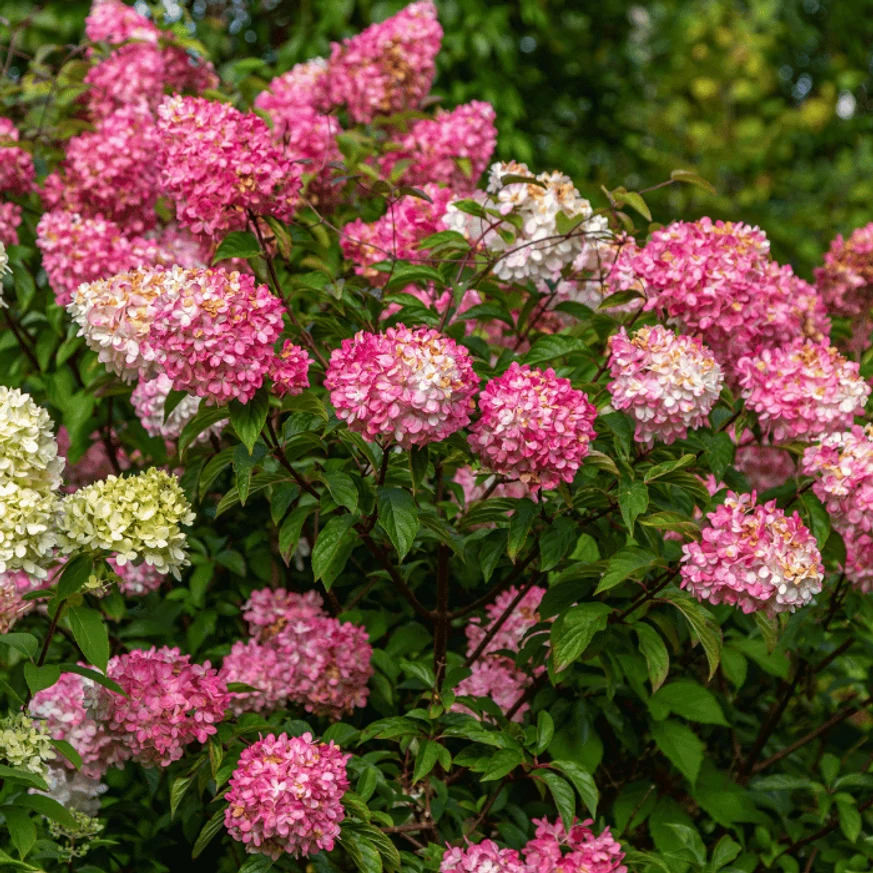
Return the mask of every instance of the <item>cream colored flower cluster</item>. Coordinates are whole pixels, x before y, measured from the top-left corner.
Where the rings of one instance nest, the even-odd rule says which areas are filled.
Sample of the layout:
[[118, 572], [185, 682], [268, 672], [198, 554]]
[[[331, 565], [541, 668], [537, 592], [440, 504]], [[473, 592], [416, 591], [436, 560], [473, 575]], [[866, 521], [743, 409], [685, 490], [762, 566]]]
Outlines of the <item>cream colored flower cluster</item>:
[[171, 573], [178, 579], [180, 569], [188, 564], [185, 535], [180, 526], [193, 523], [195, 515], [176, 478], [164, 471], [153, 468], [135, 476], [123, 477], [113, 476], [83, 488], [65, 498], [61, 506], [60, 523], [63, 551], [69, 553], [81, 550], [96, 553], [112, 551], [119, 566], [142, 560], [162, 573]]
[[51, 737], [41, 729], [36, 721], [22, 713], [16, 713], [0, 719], [0, 758], [12, 767], [21, 768], [28, 772], [44, 777], [47, 772], [46, 762], [54, 759], [56, 755], [52, 746]]
[[0, 386], [0, 573], [22, 569], [36, 578], [44, 578], [56, 541], [55, 518], [64, 459], [58, 456], [58, 448], [48, 413], [36, 404], [29, 395], [19, 390]]

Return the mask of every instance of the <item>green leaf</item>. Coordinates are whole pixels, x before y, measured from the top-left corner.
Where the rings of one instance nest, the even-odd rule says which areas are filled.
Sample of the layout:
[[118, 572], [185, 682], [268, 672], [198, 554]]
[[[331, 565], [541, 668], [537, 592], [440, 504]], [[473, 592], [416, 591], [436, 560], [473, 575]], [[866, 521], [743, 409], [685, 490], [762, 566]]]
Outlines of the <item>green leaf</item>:
[[692, 633], [703, 647], [710, 667], [709, 679], [714, 675], [720, 661], [723, 640], [720, 628], [715, 623], [712, 615], [686, 592], [677, 588], [667, 588], [659, 594], [657, 599], [671, 603], [683, 613], [691, 628]]
[[737, 858], [743, 848], [729, 836], [725, 835], [719, 841], [713, 850], [710, 863], [710, 869], [715, 873]]
[[413, 486], [413, 491], [417, 492], [425, 478], [427, 473], [429, 462], [429, 449], [426, 444], [425, 446], [413, 446], [409, 453], [410, 472]]
[[645, 473], [643, 481], [647, 484], [664, 475], [680, 469], [696, 462], [696, 456], [692, 454], [686, 454], [678, 459], [657, 464], [653, 466]]
[[535, 770], [536, 778], [541, 779], [547, 786], [552, 795], [557, 809], [561, 817], [565, 830], [569, 833], [574, 821], [576, 808], [575, 793], [571, 785], [555, 772], [543, 769]]
[[79, 555], [65, 565], [57, 585], [57, 596], [59, 600], [63, 600], [78, 592], [94, 572], [93, 561], [89, 556]]
[[631, 546], [621, 549], [609, 559], [607, 569], [595, 591], [595, 595], [608, 591], [640, 571], [648, 571], [658, 563], [657, 557], [651, 552], [645, 549]]
[[363, 873], [382, 873], [383, 867], [381, 855], [371, 841], [353, 832], [348, 828], [344, 828], [339, 842], [347, 852], [358, 869]]
[[606, 628], [608, 617], [612, 610], [608, 605], [597, 602], [589, 602], [572, 607], [566, 614], [559, 616], [553, 624], [550, 635], [554, 668], [558, 673], [582, 655], [596, 633]]
[[187, 392], [171, 389], [168, 393], [164, 403], [163, 416], [164, 423], [166, 423], [172, 413], [185, 398], [189, 396]]
[[823, 549], [829, 537], [831, 528], [830, 516], [822, 503], [812, 491], [807, 491], [801, 497], [804, 510], [801, 515], [815, 538], [819, 549]]
[[54, 748], [58, 751], [79, 771], [83, 764], [81, 756], [68, 741], [52, 739], [51, 742]]
[[623, 477], [619, 486], [619, 505], [622, 517], [630, 534], [633, 535], [635, 520], [647, 510], [649, 502], [648, 489], [644, 483], [637, 481], [631, 481]]
[[538, 713], [537, 720], [536, 739], [534, 749], [535, 754], [539, 755], [546, 751], [554, 736], [555, 731], [554, 720], [544, 709]]
[[702, 189], [712, 194], [717, 194], [715, 187], [695, 172], [687, 170], [678, 169], [671, 172], [671, 179], [676, 181], [693, 185]]
[[487, 762], [481, 770], [482, 774], [481, 779], [482, 782], [499, 780], [511, 772], [522, 763], [524, 757], [521, 751], [510, 749], [505, 749], [499, 751], [487, 759]]
[[20, 769], [14, 768], [4, 765], [0, 765], [0, 779], [1, 779], [35, 788], [42, 791], [49, 791], [48, 784], [43, 777]]
[[625, 205], [629, 206], [636, 211], [650, 222], [652, 221], [652, 216], [648, 206], [642, 196], [636, 192], [620, 191], [622, 192], [614, 191], [612, 194], [614, 200], [620, 205]]
[[855, 804], [849, 801], [845, 801], [837, 800], [837, 806], [840, 828], [846, 838], [849, 842], [854, 843], [858, 840], [862, 827], [862, 817]]
[[729, 726], [720, 705], [712, 692], [692, 680], [682, 679], [664, 686], [649, 699], [649, 708], [655, 720], [662, 720], [672, 713], [694, 722]]
[[776, 618], [771, 618], [760, 612], [754, 613], [754, 619], [764, 641], [768, 652], [772, 654], [778, 646], [779, 638], [779, 626]]
[[71, 630], [76, 641], [88, 662], [96, 667], [102, 672], [106, 670], [110, 653], [110, 648], [107, 628], [101, 614], [95, 610], [82, 606], [69, 608], [68, 614]]
[[273, 867], [274, 863], [273, 859], [265, 855], [256, 854], [249, 856], [243, 865], [239, 869], [239, 873], [265, 873]]
[[9, 832], [10, 838], [22, 861], [34, 846], [37, 836], [37, 830], [35, 824], [25, 811], [14, 806], [7, 805], [0, 808], [6, 823], [6, 827]]
[[536, 516], [539, 507], [530, 500], [525, 498], [517, 501], [514, 512], [509, 521], [508, 536], [508, 555], [511, 561], [515, 563], [517, 556], [526, 543], [533, 521]]
[[300, 539], [303, 526], [307, 518], [317, 509], [315, 502], [298, 506], [288, 516], [283, 523], [279, 531], [279, 551], [287, 565]]
[[312, 568], [315, 579], [323, 582], [326, 590], [330, 590], [333, 583], [344, 568], [354, 548], [356, 536], [352, 531], [357, 519], [354, 515], [346, 514], [334, 518], [321, 530], [312, 552]]
[[232, 400], [230, 404], [230, 419], [236, 433], [248, 450], [249, 454], [253, 453], [254, 447], [265, 425], [269, 409], [269, 396], [262, 387], [248, 403], [243, 404], [236, 400]]
[[693, 786], [696, 781], [704, 757], [704, 744], [691, 729], [681, 723], [670, 720], [652, 722], [651, 729], [653, 738], [657, 746], [663, 753]]
[[358, 491], [352, 478], [348, 473], [337, 471], [325, 471], [321, 475], [334, 501], [353, 513], [357, 510], [358, 500]]
[[63, 663], [59, 666], [62, 673], [74, 673], [95, 682], [108, 689], [123, 696], [127, 696], [121, 687], [113, 680], [96, 671], [78, 664], [68, 663]]
[[670, 662], [669, 653], [665, 644], [656, 630], [643, 622], [637, 622], [633, 626], [638, 638], [640, 650], [646, 661], [648, 673], [653, 693], [657, 692], [666, 679], [669, 673]]
[[221, 421], [227, 418], [227, 410], [223, 407], [201, 406], [194, 418], [184, 426], [179, 438], [179, 451], [182, 455], [190, 445], [206, 430]]
[[212, 261], [213, 265], [222, 260], [234, 258], [248, 259], [257, 256], [261, 253], [260, 245], [254, 235], [245, 231], [234, 231], [227, 234], [218, 246]]
[[37, 639], [31, 633], [8, 633], [0, 636], [0, 642], [15, 649], [29, 659], [33, 659], [39, 650], [39, 644]]
[[725, 473], [733, 461], [736, 447], [728, 434], [723, 431], [712, 435], [701, 434], [700, 437], [706, 448], [704, 456], [709, 465], [710, 469], [718, 481], [722, 480]]
[[430, 740], [425, 740], [421, 742], [415, 762], [412, 781], [415, 784], [430, 773], [437, 762], [441, 746], [437, 742]]
[[383, 487], [378, 489], [378, 507], [379, 523], [386, 532], [395, 548], [401, 562], [411, 549], [420, 526], [419, 511], [412, 496], [404, 489], [392, 487]]
[[223, 807], [217, 811], [207, 822], [202, 828], [192, 849], [192, 859], [196, 859], [224, 826], [224, 821], [225, 811]]
[[39, 667], [29, 662], [24, 664], [24, 677], [31, 692], [35, 694], [44, 689], [51, 687], [57, 682], [60, 677], [60, 668], [56, 665], [51, 665], [47, 664]]
[[587, 344], [580, 339], [560, 334], [550, 334], [539, 337], [533, 344], [531, 348], [523, 357], [523, 363], [535, 366], [575, 353], [583, 353], [589, 350]]
[[68, 828], [76, 828], [76, 823], [70, 812], [54, 799], [43, 795], [28, 795], [19, 795], [15, 801], [17, 805], [24, 806], [37, 812]]
[[592, 817], [596, 817], [599, 800], [599, 793], [592, 776], [586, 769], [576, 762], [567, 760], [555, 760], [552, 764], [569, 778]]
[[194, 773], [187, 776], [177, 778], [173, 783], [170, 792], [170, 809], [171, 819], [175, 818], [175, 814], [180, 802], [189, 788], [198, 779], [199, 764]]
[[540, 560], [540, 572], [546, 572], [552, 569], [560, 562], [577, 540], [579, 533], [577, 524], [569, 518], [563, 517], [557, 517], [553, 522], [543, 533], [539, 538]]

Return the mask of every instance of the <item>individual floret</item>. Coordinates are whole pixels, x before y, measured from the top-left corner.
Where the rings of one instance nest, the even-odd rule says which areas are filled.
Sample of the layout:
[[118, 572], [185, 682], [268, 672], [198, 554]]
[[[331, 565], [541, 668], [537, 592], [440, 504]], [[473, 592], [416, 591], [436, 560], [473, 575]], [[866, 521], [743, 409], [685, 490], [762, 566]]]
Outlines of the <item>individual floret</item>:
[[687, 436], [688, 430], [707, 425], [709, 412], [718, 400], [724, 380], [721, 368], [707, 348], [696, 338], [679, 335], [661, 326], [642, 328], [629, 337], [623, 328], [609, 339], [609, 368], [613, 380], [609, 385], [615, 410], [627, 411], [636, 422], [635, 440], [651, 446], [656, 439], [666, 444]]
[[814, 538], [795, 511], [790, 517], [772, 501], [757, 505], [754, 493], [739, 495], [729, 491], [724, 503], [707, 515], [708, 526], [703, 527], [701, 541], [684, 544], [681, 573], [682, 587], [688, 589], [697, 599], [715, 604], [730, 603], [749, 613], [760, 611], [767, 615], [793, 611], [811, 602], [821, 590], [823, 577], [821, 557]]
[[372, 441], [381, 436], [393, 440], [404, 448], [440, 441], [468, 424], [478, 383], [468, 351], [451, 339], [430, 328], [422, 327], [412, 330], [400, 324], [380, 334], [360, 332], [332, 352], [325, 383], [338, 416], [352, 429]]
[[557, 488], [560, 482], [572, 482], [596, 434], [593, 428], [596, 411], [584, 392], [572, 388], [568, 379], [557, 377], [551, 367], [544, 371], [513, 362], [505, 373], [488, 383], [479, 398], [480, 418], [471, 429], [469, 441], [484, 467], [495, 473], [523, 481], [532, 491]]

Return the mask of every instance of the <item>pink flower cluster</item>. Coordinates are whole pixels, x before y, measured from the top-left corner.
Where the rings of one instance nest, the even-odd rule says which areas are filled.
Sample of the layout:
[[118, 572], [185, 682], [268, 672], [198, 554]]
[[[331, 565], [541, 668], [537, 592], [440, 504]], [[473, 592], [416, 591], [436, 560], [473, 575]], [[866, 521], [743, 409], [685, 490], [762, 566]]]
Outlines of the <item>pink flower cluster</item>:
[[268, 90], [261, 92], [254, 101], [254, 107], [269, 114], [274, 124], [274, 132], [279, 138], [284, 137], [286, 130], [296, 122], [297, 113], [303, 110], [326, 110], [330, 105], [328, 87], [328, 62], [323, 58], [316, 58], [295, 65], [290, 70], [271, 81]]
[[707, 348], [696, 338], [679, 335], [659, 325], [652, 327], [643, 327], [629, 338], [624, 328], [609, 338], [609, 367], [613, 380], [609, 385], [613, 408], [629, 412], [636, 422], [635, 440], [650, 445], [657, 439], [666, 444], [686, 436], [689, 428], [694, 429], [706, 425], [708, 415], [720, 396], [724, 378], [721, 368]]
[[299, 394], [309, 386], [308, 372], [310, 364], [310, 360], [305, 349], [293, 344], [290, 340], [286, 340], [280, 352], [273, 357], [266, 373], [273, 382], [273, 391], [277, 396], [282, 397]]
[[185, 746], [195, 741], [202, 743], [216, 732], [216, 724], [221, 721], [231, 698], [223, 674], [213, 669], [208, 661], [202, 664], [191, 663], [189, 655], [182, 655], [177, 648], [162, 647], [115, 656], [110, 660], [106, 675], [119, 684], [127, 696], [123, 696], [100, 686], [95, 707], [100, 716], [97, 720], [125, 756], [149, 766], [166, 766], [182, 757]]
[[681, 572], [681, 586], [688, 589], [698, 600], [736, 605], [746, 613], [761, 611], [768, 615], [794, 610], [811, 602], [821, 590], [823, 577], [821, 557], [814, 538], [796, 512], [788, 517], [773, 500], [763, 505], [756, 503], [755, 493], [739, 495], [729, 491], [723, 504], [707, 515], [708, 526], [704, 527], [701, 541], [684, 544]]
[[464, 499], [464, 504], [468, 507], [472, 504], [484, 498], [486, 492], [495, 497], [518, 499], [530, 496], [530, 490], [522, 483], [518, 481], [498, 484], [493, 490], [489, 490], [496, 477], [490, 474], [484, 477], [469, 466], [458, 468], [453, 478], [454, 482], [462, 487]]
[[842, 535], [846, 549], [846, 558], [843, 568], [847, 579], [857, 590], [864, 594], [873, 593], [873, 537], [868, 533], [861, 532], [854, 528], [849, 528]]
[[445, 185], [459, 195], [472, 191], [489, 164], [496, 146], [497, 132], [495, 125], [496, 114], [491, 104], [481, 101], [473, 101], [449, 111], [438, 111], [434, 118], [414, 121], [407, 132], [398, 138], [396, 145], [379, 161], [383, 176], [389, 176], [400, 162], [407, 163], [396, 180], [400, 184], [420, 187], [430, 183]]
[[[534, 677], [515, 666], [514, 658], [503, 653], [507, 651], [514, 654], [518, 652], [526, 635], [539, 621], [537, 610], [545, 592], [542, 587], [532, 586], [522, 597], [471, 666], [472, 674], [461, 681], [455, 690], [455, 694], [477, 697], [489, 697], [505, 712], [509, 712], [522, 696]], [[489, 631], [518, 598], [519, 592], [515, 587], [511, 587], [486, 608], [487, 625], [475, 617], [466, 627], [468, 658], [476, 653]], [[526, 702], [513, 715], [513, 721], [520, 721], [530, 706]], [[462, 705], [456, 705], [458, 711], [467, 711]], [[534, 675], [545, 669], [540, 667]]]
[[290, 219], [296, 205], [301, 182], [301, 168], [274, 143], [272, 133], [266, 123], [254, 113], [243, 113], [229, 105], [200, 98], [173, 96], [165, 99], [158, 108], [159, 153], [164, 187], [176, 202], [178, 222], [196, 233], [217, 237], [231, 230], [245, 228], [249, 214]]
[[620, 844], [612, 835], [608, 826], [596, 837], [590, 828], [593, 820], [575, 821], [568, 833], [561, 822], [552, 823], [545, 818], [533, 820], [537, 827], [534, 839], [530, 840], [520, 854], [515, 849], [500, 849], [491, 839], [465, 848], [449, 847], [444, 854], [439, 873], [543, 873], [627, 873], [628, 868], [622, 863], [625, 856]]
[[35, 172], [32, 158], [29, 152], [14, 144], [20, 141], [20, 133], [12, 121], [6, 118], [0, 118], [0, 193], [16, 196], [25, 196], [34, 189]]
[[[44, 730], [54, 739], [67, 741], [82, 757], [82, 774], [93, 779], [100, 779], [108, 767], [118, 762], [117, 748], [113, 749], [114, 740], [92, 716], [86, 705], [86, 686], [90, 690], [95, 687], [92, 682], [74, 673], [62, 673], [59, 680], [52, 686], [36, 693], [28, 706], [30, 714], [43, 721]], [[72, 768], [72, 764], [61, 758], [66, 767]]]
[[[165, 88], [178, 92], [190, 91], [198, 93], [205, 89], [218, 87], [218, 80], [210, 63], [200, 58], [195, 59], [181, 46], [175, 43], [173, 32], [160, 30], [149, 20], [119, 0], [97, 0], [85, 23], [86, 35], [91, 41], [108, 43], [113, 50], [88, 71], [84, 82], [91, 87], [83, 98], [90, 112], [97, 119], [105, 117], [121, 107], [132, 106], [155, 109], [163, 96]], [[94, 56], [94, 50], [89, 48], [89, 56]]]
[[144, 562], [138, 565], [128, 562], [123, 565], [119, 565], [114, 557], [108, 557], [107, 562], [118, 577], [118, 589], [124, 595], [130, 597], [141, 597], [160, 588], [167, 576], [159, 571], [153, 566]]
[[225, 825], [231, 837], [245, 844], [247, 853], [263, 854], [277, 860], [283, 853], [298, 857], [333, 848], [346, 812], [340, 800], [349, 786], [345, 765], [350, 756], [332, 742], [328, 744], [315, 742], [310, 733], [297, 737], [267, 735], [242, 751], [225, 796], [228, 806], [225, 812]]
[[488, 383], [479, 398], [480, 418], [471, 429], [469, 441], [484, 467], [498, 474], [521, 480], [533, 491], [557, 488], [560, 482], [572, 482], [596, 434], [593, 428], [596, 410], [584, 392], [572, 388], [569, 380], [557, 377], [553, 369], [541, 370], [513, 362], [505, 373]]
[[324, 383], [339, 417], [352, 429], [372, 441], [381, 436], [391, 439], [404, 448], [440, 441], [468, 424], [478, 383], [468, 351], [451, 339], [430, 328], [422, 327], [411, 330], [400, 324], [378, 335], [361, 331], [332, 352]]
[[814, 338], [826, 332], [822, 309], [807, 287], [796, 300], [797, 281], [790, 267], [780, 267], [769, 257], [769, 242], [763, 232], [756, 228], [703, 218], [695, 222], [677, 222], [653, 233], [645, 247], [623, 246], [612, 273], [616, 291], [642, 283], [646, 290], [646, 309], [656, 309], [691, 333], [700, 336], [725, 365], [743, 354], [752, 354], [759, 345], [780, 345], [806, 332]]
[[813, 491], [824, 504], [836, 529], [844, 534], [850, 531], [861, 533], [873, 533], [873, 424], [865, 427], [853, 426], [848, 432], [825, 435], [818, 444], [806, 449], [801, 462], [801, 469], [804, 474], [814, 477]]
[[19, 241], [17, 228], [21, 225], [22, 219], [22, 208], [14, 203], [8, 202], [6, 203], [0, 203], [0, 241], [4, 246], [17, 245]]
[[246, 403], [253, 397], [273, 364], [274, 354], [273, 346], [283, 328], [284, 303], [271, 294], [266, 285], [257, 285], [254, 277], [234, 272], [204, 269], [186, 271], [180, 293], [169, 293], [155, 299], [153, 319], [148, 337], [152, 357], [172, 380], [174, 389], [196, 395], [210, 404], [222, 405], [233, 399]]
[[342, 623], [326, 614], [320, 597], [312, 591], [302, 595], [282, 590], [263, 589], [253, 592], [243, 610], [253, 639], [236, 642], [222, 664], [229, 682], [243, 682], [257, 691], [235, 693], [233, 707], [235, 711], [272, 711], [293, 702], [310, 712], [336, 718], [365, 705], [368, 694], [367, 684], [372, 673], [370, 662], [372, 651], [364, 628], [348, 623]]
[[747, 429], [742, 435], [737, 446], [734, 462], [736, 469], [745, 475], [754, 490], [760, 493], [783, 484], [796, 475], [796, 463], [788, 451], [766, 444], [758, 444], [752, 431]]
[[72, 138], [66, 145], [65, 157], [61, 164], [45, 181], [44, 200], [50, 209], [60, 209], [94, 218], [99, 217], [115, 222], [129, 233], [140, 233], [155, 225], [154, 205], [159, 194], [158, 173], [155, 155], [158, 144], [158, 135], [151, 113], [141, 107], [127, 106], [114, 112], [100, 121], [94, 130]]
[[859, 376], [859, 363], [847, 361], [834, 347], [798, 338], [787, 347], [762, 349], [756, 356], [739, 359], [735, 368], [746, 407], [756, 412], [763, 430], [777, 442], [793, 439], [810, 439], [852, 426], [856, 415], [862, 414], [871, 390], [870, 385]]
[[388, 115], [403, 111], [418, 109], [430, 90], [436, 71], [435, 60], [440, 48], [443, 31], [438, 22], [436, 6], [429, 0], [420, 0], [409, 5], [396, 15], [381, 23], [372, 25], [356, 36], [333, 45], [328, 69], [330, 102], [344, 107], [353, 123], [368, 123], [378, 115]]
[[[266, 286], [256, 284], [252, 276], [215, 269], [184, 269], [176, 266], [170, 270], [159, 268], [134, 270], [78, 287], [68, 308], [90, 347], [97, 351], [102, 362], [128, 381], [138, 376], [147, 379], [163, 370], [175, 390], [187, 392], [219, 406], [234, 398], [246, 403], [257, 391], [274, 362], [273, 345], [283, 329], [283, 302], [272, 296]], [[151, 395], [153, 389], [141, 389]]]
[[873, 291], [873, 223], [855, 230], [846, 241], [841, 234], [835, 238], [824, 258], [824, 265], [815, 270], [816, 286], [829, 309], [836, 315], [848, 316], [869, 315]]
[[345, 257], [354, 263], [355, 272], [366, 277], [376, 285], [383, 285], [390, 275], [372, 268], [373, 264], [397, 259], [415, 262], [427, 261], [427, 253], [419, 248], [420, 241], [442, 230], [441, 220], [453, 195], [452, 191], [425, 184], [423, 190], [431, 198], [431, 202], [418, 197], [408, 196], [389, 204], [387, 213], [375, 222], [365, 223], [360, 217], [346, 225], [342, 231], [341, 244]]

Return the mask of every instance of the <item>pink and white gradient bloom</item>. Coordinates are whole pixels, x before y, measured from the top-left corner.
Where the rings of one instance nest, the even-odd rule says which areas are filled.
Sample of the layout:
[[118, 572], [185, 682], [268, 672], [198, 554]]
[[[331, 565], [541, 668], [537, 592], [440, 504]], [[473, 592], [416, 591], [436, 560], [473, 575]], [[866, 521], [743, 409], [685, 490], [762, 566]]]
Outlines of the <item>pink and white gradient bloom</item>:
[[229, 105], [198, 98], [176, 96], [165, 98], [158, 109], [159, 157], [162, 167], [162, 181], [167, 191], [177, 204], [177, 221], [195, 233], [217, 237], [229, 231], [245, 228], [250, 214], [257, 216], [273, 216], [285, 220], [291, 219], [296, 207], [300, 187], [301, 167], [275, 143], [272, 133], [264, 120], [252, 113], [243, 113]]
[[430, 328], [422, 327], [411, 330], [399, 324], [378, 335], [361, 331], [332, 352], [324, 383], [339, 417], [353, 430], [374, 441], [381, 437], [392, 439], [404, 449], [442, 440], [468, 424], [479, 379], [474, 373], [469, 352], [453, 340]]
[[430, 90], [436, 71], [435, 60], [440, 48], [443, 32], [437, 20], [437, 8], [431, 0], [418, 0], [385, 21], [372, 25], [354, 37], [333, 44], [328, 69], [329, 100], [332, 104], [344, 106], [353, 123], [368, 123], [378, 116], [418, 109]]
[[171, 271], [158, 268], [146, 268], [122, 272], [105, 279], [79, 285], [67, 307], [69, 313], [89, 347], [97, 352], [100, 362], [127, 382], [139, 377], [148, 378], [159, 372], [150, 345], [152, 328], [160, 306], [163, 311], [188, 288], [191, 272], [175, 266]]
[[796, 300], [797, 282], [790, 267], [781, 267], [770, 259], [769, 240], [758, 228], [703, 218], [695, 222], [676, 222], [653, 233], [645, 246], [626, 245], [621, 249], [611, 274], [615, 290], [643, 286], [647, 297], [646, 310], [656, 309], [684, 331], [699, 336], [725, 365], [743, 355], [751, 354], [761, 345], [782, 345], [809, 330], [813, 336], [820, 334], [822, 325], [813, 316], [821, 313], [809, 298], [809, 288]]
[[419, 248], [419, 243], [427, 237], [443, 230], [441, 220], [453, 195], [453, 191], [426, 184], [422, 190], [430, 197], [431, 201], [409, 195], [389, 204], [385, 215], [373, 222], [367, 223], [359, 218], [345, 225], [342, 230], [341, 244], [345, 257], [353, 263], [355, 272], [364, 276], [375, 285], [382, 285], [388, 280], [390, 273], [374, 269], [372, 265], [382, 261], [403, 260], [414, 262], [427, 262], [427, 253]]
[[532, 820], [537, 826], [535, 838], [528, 843], [523, 850], [526, 873], [628, 873], [628, 868], [622, 863], [625, 856], [620, 843], [612, 835], [608, 826], [596, 837], [590, 827], [592, 820], [575, 821], [568, 833], [560, 821], [553, 823], [544, 818]]
[[[93, 689], [94, 683], [77, 674], [65, 672], [54, 685], [35, 694], [29, 705], [29, 713], [42, 721], [43, 728], [53, 739], [67, 741], [82, 757], [82, 773], [89, 778], [100, 779], [108, 767], [115, 763], [112, 753], [112, 738], [104, 732], [103, 728], [92, 716], [86, 706], [85, 688]], [[58, 758], [66, 768], [73, 769], [73, 765], [64, 758]]]
[[841, 234], [836, 237], [824, 257], [824, 266], [815, 269], [816, 286], [829, 309], [836, 315], [849, 316], [869, 316], [873, 293], [873, 222], [853, 231], [847, 241]]
[[832, 346], [798, 338], [787, 347], [762, 349], [755, 357], [739, 359], [735, 368], [746, 407], [756, 412], [763, 430], [777, 442], [793, 439], [810, 440], [822, 435], [851, 427], [857, 415], [861, 415], [872, 388], [859, 374], [859, 364], [847, 360]]
[[253, 276], [216, 269], [179, 270], [181, 285], [178, 292], [163, 295], [155, 301], [153, 318], [148, 335], [150, 360], [156, 362], [172, 381], [174, 389], [198, 396], [210, 405], [223, 405], [235, 398], [244, 404], [254, 396], [272, 365], [274, 357], [273, 347], [283, 328], [284, 304], [263, 285], [257, 285]]
[[380, 168], [383, 176], [390, 176], [399, 162], [408, 162], [396, 180], [398, 184], [422, 187], [427, 184], [445, 185], [457, 194], [471, 192], [489, 164], [496, 146], [497, 132], [495, 124], [496, 112], [489, 102], [472, 101], [450, 111], [439, 110], [433, 118], [414, 121], [407, 132], [399, 137], [396, 146], [380, 159]]
[[643, 327], [629, 337], [624, 328], [609, 338], [609, 368], [613, 380], [609, 385], [613, 408], [629, 413], [636, 423], [635, 440], [651, 446], [656, 440], [669, 445], [678, 438], [685, 438], [689, 429], [695, 429], [707, 424], [709, 413], [719, 398], [724, 381], [723, 371], [709, 350], [696, 338], [676, 334], [669, 329], [659, 326]]
[[5, 634], [12, 630], [18, 619], [33, 611], [36, 606], [36, 601], [23, 599], [24, 595], [42, 587], [45, 583], [20, 570], [9, 572], [0, 573], [0, 633]]
[[543, 371], [513, 362], [505, 373], [489, 382], [479, 397], [480, 418], [471, 429], [469, 443], [485, 468], [513, 479], [519, 479], [534, 491], [557, 488], [560, 482], [572, 482], [596, 434], [593, 427], [597, 412], [584, 392], [574, 389], [568, 379], [558, 377], [552, 368]]
[[701, 541], [684, 544], [681, 572], [681, 587], [688, 589], [698, 600], [738, 606], [744, 613], [761, 612], [770, 616], [783, 612], [791, 612], [811, 602], [822, 589], [823, 567], [816, 541], [796, 512], [789, 516], [772, 501], [762, 505], [757, 503], [754, 493], [739, 495], [729, 491], [723, 504], [707, 515], [708, 525], [703, 528]]
[[487, 839], [478, 844], [461, 847], [447, 847], [440, 864], [440, 873], [528, 873], [517, 850], [506, 848], [502, 849], [492, 841]]
[[244, 843], [247, 852], [264, 854], [276, 860], [283, 854], [299, 857], [313, 854], [319, 850], [331, 851], [339, 834], [345, 811], [340, 800], [350, 785], [346, 773], [346, 763], [350, 756], [332, 742], [327, 744], [314, 741], [310, 733], [297, 737], [267, 735], [242, 751], [225, 796], [228, 806], [225, 812], [225, 825], [232, 838]]
[[273, 358], [266, 373], [273, 382], [273, 393], [280, 397], [297, 395], [309, 387], [308, 371], [310, 364], [310, 359], [305, 349], [287, 340], [280, 351]]
[[873, 533], [873, 424], [865, 427], [854, 426], [847, 432], [825, 435], [818, 444], [806, 449], [801, 462], [801, 469], [804, 474], [814, 477], [813, 492], [824, 504], [831, 517], [834, 527], [842, 533], [852, 530], [865, 533]]
[[263, 588], [253, 591], [243, 607], [243, 616], [252, 637], [264, 642], [274, 637], [290, 624], [326, 615], [321, 596], [314, 590], [301, 593], [280, 589]]
[[182, 757], [185, 747], [195, 741], [202, 743], [215, 733], [231, 698], [224, 676], [212, 668], [208, 661], [203, 664], [191, 663], [190, 655], [182, 655], [177, 648], [162, 647], [115, 656], [108, 661], [107, 676], [119, 684], [128, 697], [101, 687], [98, 693], [100, 698], [96, 708], [105, 719], [104, 729], [127, 748], [129, 757], [147, 766], [166, 766]]
[[177, 439], [185, 425], [196, 415], [200, 405], [200, 399], [189, 395], [183, 398], [165, 419], [165, 407], [167, 398], [172, 388], [172, 381], [162, 372], [151, 380], [139, 380], [131, 395], [131, 402], [138, 419], [150, 436], [159, 436], [165, 439]]

